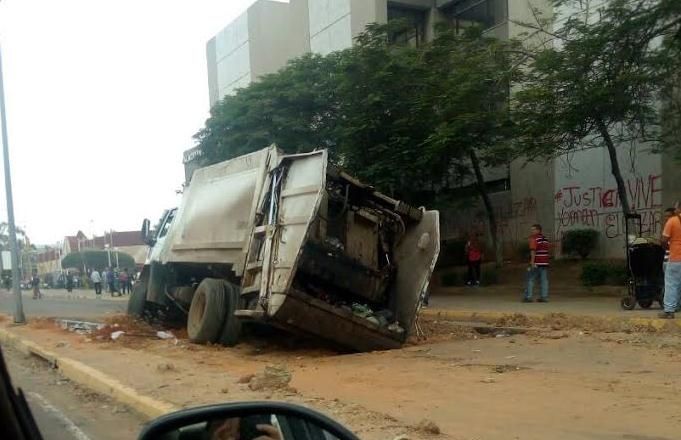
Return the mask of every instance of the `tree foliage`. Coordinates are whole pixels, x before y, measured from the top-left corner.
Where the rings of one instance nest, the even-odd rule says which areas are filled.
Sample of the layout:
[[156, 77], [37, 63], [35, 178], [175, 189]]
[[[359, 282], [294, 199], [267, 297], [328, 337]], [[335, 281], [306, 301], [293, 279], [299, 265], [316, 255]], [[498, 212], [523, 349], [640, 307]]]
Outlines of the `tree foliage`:
[[532, 158], [543, 158], [586, 148], [606, 148], [611, 162], [611, 170], [617, 184], [619, 199], [624, 212], [631, 211], [617, 156], [618, 145], [641, 149], [653, 149], [661, 147], [664, 139], [659, 108], [662, 95], [669, 85], [669, 79], [677, 75], [671, 70], [675, 62], [666, 39], [678, 34], [678, 22], [669, 22], [669, 11], [660, 9], [661, 4], [667, 8], [674, 7], [670, 1], [644, 0], [612, 0], [595, 9], [588, 9], [589, 3], [576, 0], [555, 0], [555, 6], [564, 8], [571, 7], [578, 12], [560, 18], [561, 22], [540, 20], [533, 24], [525, 24], [531, 29], [546, 36], [546, 45], [531, 58], [526, 75], [514, 97], [515, 123], [522, 129], [516, 140], [516, 153]]
[[72, 252], [65, 256], [62, 261], [62, 269], [77, 268], [82, 270], [84, 266], [90, 269], [95, 269], [99, 271], [109, 266], [116, 266], [116, 258], [118, 258], [118, 267], [122, 269], [126, 268], [132, 271], [135, 267], [135, 262], [133, 257], [126, 253], [118, 251], [111, 251], [111, 265], [109, 263], [109, 255], [107, 251], [99, 250], [86, 250], [79, 252]]
[[[7, 222], [0, 222], [0, 250], [9, 250], [9, 226]], [[25, 232], [22, 228], [16, 227], [15, 230], [16, 231], [17, 243], [19, 249], [30, 248], [34, 248]]]
[[204, 128], [196, 134], [195, 138], [209, 161], [214, 163], [258, 150], [274, 143], [286, 152], [304, 152], [323, 147], [333, 147], [333, 137], [330, 133], [333, 120], [334, 99], [332, 85], [336, 72], [336, 55], [325, 56], [309, 54], [292, 60], [281, 71], [266, 75], [245, 88], [239, 89], [235, 95], [227, 95], [211, 109], [211, 114]]

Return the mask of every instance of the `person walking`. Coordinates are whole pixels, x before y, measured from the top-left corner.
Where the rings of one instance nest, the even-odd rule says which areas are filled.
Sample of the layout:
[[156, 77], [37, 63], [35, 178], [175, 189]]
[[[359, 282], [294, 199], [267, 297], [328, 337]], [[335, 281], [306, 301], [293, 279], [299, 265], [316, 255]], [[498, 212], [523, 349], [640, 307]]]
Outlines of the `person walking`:
[[[133, 285], [135, 280], [134, 275], [134, 273], [129, 273], [128, 276], [128, 283], [127, 287], [128, 289], [128, 293], [131, 294], [132, 292]], [[127, 272], [127, 269], [126, 270]]]
[[106, 274], [106, 279], [109, 291], [112, 297], [113, 297], [117, 290], [115, 287], [115, 275], [112, 268], [108, 268]]
[[532, 302], [533, 292], [533, 286], [535, 279], [539, 278], [541, 287], [539, 302], [548, 302], [549, 288], [548, 276], [550, 243], [542, 233], [542, 228], [540, 224], [534, 224], [531, 228], [531, 234], [529, 238], [530, 258], [529, 265], [526, 276], [526, 287], [522, 301], [527, 303]]
[[90, 278], [93, 283], [95, 292], [97, 298], [101, 298], [102, 288], [102, 278], [99, 272], [95, 269], [91, 272]]
[[73, 275], [69, 272], [67, 272], [65, 281], [66, 287], [67, 292], [71, 293], [73, 289]]
[[469, 286], [474, 286], [476, 287], [480, 285], [481, 269], [481, 263], [483, 255], [477, 234], [471, 234], [469, 239], [465, 246], [468, 269], [468, 278], [466, 284]]
[[665, 272], [665, 287], [663, 305], [664, 311], [657, 316], [664, 319], [674, 319], [681, 295], [681, 202], [675, 203], [675, 211], [673, 216], [666, 221], [662, 236], [663, 245], [669, 246], [669, 258]]
[[40, 289], [40, 279], [38, 275], [36, 269], [35, 271], [34, 269], [33, 274], [31, 281], [33, 292], [33, 299], [41, 299], [42, 295]]
[[128, 277], [129, 279], [127, 268], [125, 269], [119, 273], [119, 285], [121, 293], [122, 294], [131, 293], [127, 290], [128, 288]]

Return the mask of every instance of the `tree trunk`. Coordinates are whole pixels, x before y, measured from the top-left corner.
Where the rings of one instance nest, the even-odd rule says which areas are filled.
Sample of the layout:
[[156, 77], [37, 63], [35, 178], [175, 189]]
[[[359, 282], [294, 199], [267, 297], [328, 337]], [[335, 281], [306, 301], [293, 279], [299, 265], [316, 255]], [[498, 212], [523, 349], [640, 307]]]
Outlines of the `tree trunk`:
[[474, 171], [476, 179], [476, 186], [485, 208], [487, 214], [492, 242], [495, 253], [495, 262], [497, 267], [501, 267], [503, 261], [503, 257], [501, 245], [497, 235], [498, 228], [495, 213], [490, 199], [485, 187], [485, 182], [481, 171], [479, 159], [473, 150], [469, 151], [469, 155]]
[[615, 146], [606, 126], [601, 120], [596, 122], [599, 131], [605, 142], [609, 155], [611, 166], [611, 172], [615, 179], [619, 198], [622, 208], [622, 210], [625, 215], [631, 213], [628, 197], [624, 180], [621, 173], [617, 156], [616, 146]]

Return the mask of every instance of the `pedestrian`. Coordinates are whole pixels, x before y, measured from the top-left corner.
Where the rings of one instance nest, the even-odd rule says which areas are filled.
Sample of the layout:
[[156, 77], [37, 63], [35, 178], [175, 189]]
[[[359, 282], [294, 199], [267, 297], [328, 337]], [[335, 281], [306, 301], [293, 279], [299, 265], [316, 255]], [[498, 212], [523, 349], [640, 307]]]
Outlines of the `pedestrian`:
[[73, 275], [72, 275], [69, 270], [66, 275], [66, 288], [67, 292], [71, 293], [73, 289]]
[[117, 294], [117, 290], [115, 286], [115, 275], [112, 268], [108, 268], [106, 275], [107, 282], [109, 290], [109, 292], [113, 298], [115, 292]]
[[94, 269], [91, 274], [90, 278], [93, 283], [95, 292], [97, 298], [101, 298], [102, 288], [102, 278], [98, 270]]
[[40, 291], [40, 279], [38, 275], [36, 270], [34, 270], [31, 282], [32, 282], [33, 294], [33, 299], [41, 299], [42, 295]]
[[[675, 215], [675, 209], [672, 207], [665, 209], [664, 214], [662, 221], [662, 229], [664, 230], [665, 224], [666, 226], [667, 221]], [[669, 260], [669, 256], [670, 252], [668, 243], [664, 241], [664, 237], [662, 240], [665, 249], [665, 253], [663, 263], [663, 272], [666, 271], [666, 267]]]
[[[128, 287], [128, 293], [131, 294], [132, 292], [132, 288], [135, 280], [134, 275], [134, 273], [130, 273], [128, 277], [128, 284], [127, 289]], [[127, 272], [127, 269], [126, 270]]]
[[127, 267], [126, 269], [119, 273], [119, 283], [120, 289], [122, 294], [131, 293], [127, 290], [128, 288], [128, 277], [129, 279]]
[[542, 233], [542, 228], [540, 224], [534, 224], [531, 228], [531, 234], [529, 238], [530, 258], [529, 265], [526, 276], [526, 288], [524, 293], [523, 302], [527, 303], [532, 302], [533, 292], [533, 286], [535, 279], [539, 278], [541, 289], [540, 297], [537, 302], [548, 302], [549, 287], [548, 276], [550, 243]]
[[662, 236], [663, 245], [668, 246], [669, 250], [669, 258], [665, 272], [665, 286], [663, 306], [664, 311], [659, 314], [659, 318], [672, 319], [675, 317], [674, 313], [678, 308], [681, 295], [681, 202], [675, 203], [675, 211], [673, 216], [666, 221]]
[[466, 284], [469, 286], [480, 286], [481, 268], [481, 263], [483, 255], [477, 234], [471, 234], [468, 241], [465, 246], [466, 257], [468, 268], [468, 278]]

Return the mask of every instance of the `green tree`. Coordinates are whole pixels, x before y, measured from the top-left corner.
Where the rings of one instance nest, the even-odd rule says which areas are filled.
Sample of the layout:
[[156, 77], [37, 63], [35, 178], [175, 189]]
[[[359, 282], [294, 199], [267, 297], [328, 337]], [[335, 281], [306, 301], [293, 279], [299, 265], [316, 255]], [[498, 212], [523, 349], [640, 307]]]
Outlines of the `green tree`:
[[679, 9], [677, 0], [610, 0], [597, 9], [588, 9], [589, 3], [576, 0], [554, 0], [555, 6], [572, 8], [578, 12], [566, 17], [560, 24], [539, 19], [535, 24], [524, 24], [533, 32], [543, 34], [549, 44], [536, 52], [528, 67], [528, 73], [514, 97], [513, 108], [517, 125], [522, 129], [517, 139], [518, 152], [530, 158], [544, 158], [587, 148], [605, 148], [609, 156], [612, 174], [616, 182], [619, 200], [624, 213], [632, 212], [617, 154], [618, 146], [627, 145], [639, 149], [653, 149], [661, 147], [664, 139], [659, 109], [660, 99], [670, 84], [668, 79], [678, 77], [671, 69], [675, 63], [666, 39], [679, 38], [679, 20], [671, 18], [671, 11]]
[[[9, 250], [9, 226], [7, 222], [0, 222], [0, 250]], [[31, 245], [28, 237], [25, 232], [22, 228], [16, 227], [17, 244], [19, 249], [21, 250], [26, 248], [35, 249], [35, 246]]]
[[475, 189], [483, 204], [487, 216], [497, 264], [502, 264], [502, 249], [497, 234], [498, 227], [494, 209], [487, 190], [482, 168], [507, 164], [511, 156], [509, 146], [515, 132], [508, 107], [509, 85], [520, 77], [519, 63], [517, 59], [517, 44], [486, 37], [480, 28], [470, 28], [462, 34], [450, 27], [441, 27], [433, 42], [425, 50], [428, 90], [421, 95], [420, 107], [433, 110], [431, 120], [435, 125], [425, 140], [424, 146], [428, 157], [438, 158], [442, 163], [440, 173], [446, 174], [455, 170], [459, 174], [473, 179]]
[[332, 85], [336, 74], [336, 54], [325, 56], [308, 54], [291, 61], [276, 73], [265, 75], [257, 81], [231, 95], [227, 95], [211, 109], [211, 114], [203, 129], [196, 134], [195, 138], [209, 162], [213, 163], [225, 160], [261, 149], [273, 143], [286, 152], [305, 152], [321, 147], [333, 148], [333, 138], [329, 132], [333, 123], [334, 98]]
[[[62, 269], [77, 268], [81, 270], [85, 268], [92, 268], [100, 270], [110, 266], [109, 261], [109, 252], [101, 250], [86, 250], [79, 252], [72, 252], [65, 256], [62, 261]], [[118, 255], [118, 267], [121, 269], [127, 268], [131, 270], [135, 268], [135, 262], [133, 257], [126, 253], [111, 251], [111, 266], [116, 266], [116, 252]]]
[[356, 40], [356, 44], [338, 55], [338, 73], [335, 86], [336, 99], [334, 134], [337, 152], [343, 166], [359, 177], [393, 196], [412, 202], [429, 203], [432, 193], [439, 187], [443, 173], [447, 171], [447, 163], [422, 147], [432, 128], [432, 117], [433, 109], [419, 103], [420, 96], [426, 92], [428, 85], [429, 66], [424, 62], [423, 51], [406, 43], [393, 41], [392, 35], [399, 33], [406, 24], [398, 20], [387, 25], [370, 24]]

